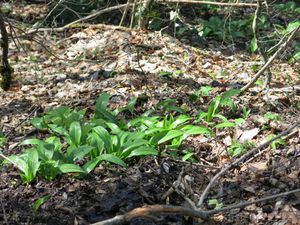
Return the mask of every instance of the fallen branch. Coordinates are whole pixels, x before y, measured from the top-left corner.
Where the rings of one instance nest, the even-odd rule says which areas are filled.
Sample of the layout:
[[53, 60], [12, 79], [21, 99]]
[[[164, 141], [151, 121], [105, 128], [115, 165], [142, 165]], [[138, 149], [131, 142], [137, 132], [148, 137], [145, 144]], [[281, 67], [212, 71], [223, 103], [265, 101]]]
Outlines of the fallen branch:
[[[252, 86], [271, 64], [283, 50], [285, 50], [288, 45], [293, 39], [300, 31], [300, 25], [292, 31], [290, 35], [287, 39], [278, 49], [268, 60], [264, 65], [256, 74], [249, 83], [242, 88], [240, 94], [244, 93], [246, 91]], [[284, 35], [283, 39], [285, 37]]]
[[286, 196], [291, 194], [300, 192], [300, 189], [296, 189], [291, 191], [285, 192], [275, 195], [267, 196], [267, 197], [251, 201], [243, 202], [225, 207], [223, 208], [206, 211], [200, 209], [196, 210], [191, 209], [187, 207], [167, 205], [158, 205], [146, 206], [134, 209], [131, 211], [123, 215], [119, 215], [109, 219], [99, 222], [90, 225], [117, 225], [127, 223], [136, 218], [140, 218], [153, 219], [153, 216], [163, 214], [174, 214], [199, 218], [206, 220], [210, 218], [211, 216], [219, 213], [225, 211], [237, 208], [242, 208], [254, 204], [262, 202], [267, 201], [280, 197]]

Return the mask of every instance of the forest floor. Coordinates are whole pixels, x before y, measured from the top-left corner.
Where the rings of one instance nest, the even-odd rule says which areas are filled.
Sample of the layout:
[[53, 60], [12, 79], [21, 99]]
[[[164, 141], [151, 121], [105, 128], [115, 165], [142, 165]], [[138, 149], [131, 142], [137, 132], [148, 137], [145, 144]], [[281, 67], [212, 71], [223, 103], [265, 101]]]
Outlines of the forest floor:
[[[86, 27], [68, 29], [64, 34], [54, 34], [50, 32], [40, 32], [36, 37], [38, 41], [18, 39], [24, 49], [20, 50], [10, 43], [10, 60], [14, 69], [14, 85], [8, 92], [0, 91], [0, 126], [9, 139], [2, 149], [3, 155], [18, 154], [22, 149], [18, 144], [29, 137], [38, 136], [39, 132], [30, 125], [30, 119], [42, 114], [52, 107], [63, 105], [90, 110], [95, 109], [95, 99], [105, 91], [111, 95], [110, 108], [125, 106], [132, 96], [146, 96], [135, 111], [137, 115], [154, 107], [163, 114], [163, 108], [158, 106], [166, 100], [183, 109], [191, 115], [196, 116], [199, 110], [205, 110], [214, 97], [230, 88], [240, 88], [248, 82], [261, 65], [258, 55], [251, 55], [232, 49], [222, 49], [218, 43], [194, 43], [187, 39], [180, 41], [172, 37], [155, 32], [132, 30], [105, 25], [84, 26]], [[145, 205], [162, 204], [185, 205], [185, 200], [175, 192], [166, 195], [184, 167], [183, 182], [190, 191], [189, 195], [192, 200], [196, 201], [212, 177], [225, 165], [235, 159], [229, 157], [226, 150], [232, 143], [246, 132], [250, 133], [248, 139], [258, 145], [270, 135], [277, 134], [295, 123], [299, 118], [300, 97], [299, 62], [291, 64], [280, 58], [271, 67], [273, 78], [270, 89], [266, 92], [259, 82], [245, 94], [235, 98], [238, 107], [237, 112], [223, 111], [225, 117], [232, 118], [240, 117], [244, 108], [251, 109], [250, 114], [245, 116], [246, 121], [242, 126], [217, 129], [214, 137], [193, 136], [186, 140], [183, 148], [191, 149], [199, 163], [192, 164], [173, 157], [146, 157], [131, 163], [128, 169], [113, 165], [108, 167], [101, 165], [84, 179], [76, 179], [71, 175], [65, 175], [50, 181], [39, 179], [28, 185], [22, 183], [17, 169], [7, 164], [1, 164], [0, 195], [0, 224], [88, 224], [100, 221]], [[218, 181], [209, 194], [208, 199], [216, 199], [226, 205], [259, 198], [295, 189], [300, 187], [300, 139], [299, 130], [284, 138], [284, 144], [275, 149], [267, 148], [248, 161], [233, 169]], [[211, 218], [206, 224], [300, 224], [300, 193], [221, 213]], [[136, 219], [129, 224], [200, 224], [200, 221], [176, 215], [166, 215], [146, 220]], [[45, 195], [52, 196], [35, 214], [32, 209], [34, 202]], [[190, 98], [204, 86], [210, 86], [212, 90], [209, 95]], [[277, 115], [276, 119], [267, 119], [266, 114]]]

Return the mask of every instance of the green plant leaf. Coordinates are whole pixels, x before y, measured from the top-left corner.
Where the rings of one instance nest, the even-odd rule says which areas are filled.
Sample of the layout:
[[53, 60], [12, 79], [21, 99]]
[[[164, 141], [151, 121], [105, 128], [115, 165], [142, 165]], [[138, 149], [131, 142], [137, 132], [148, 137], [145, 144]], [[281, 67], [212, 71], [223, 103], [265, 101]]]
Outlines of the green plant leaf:
[[300, 26], [300, 22], [298, 21], [290, 23], [289, 23], [287, 27], [286, 31], [289, 33], [296, 29], [297, 29], [298, 26]]
[[189, 125], [187, 125], [181, 129], [185, 134], [189, 135], [193, 135], [204, 134], [211, 135], [211, 130], [207, 128], [199, 126]]
[[40, 198], [35, 201], [32, 208], [33, 208], [33, 212], [36, 214], [40, 207], [52, 197], [49, 195], [45, 195], [47, 196], [44, 196]]
[[171, 140], [175, 138], [183, 135], [184, 133], [183, 131], [179, 130], [172, 130], [168, 131], [164, 137], [158, 141], [158, 144], [161, 144]]
[[52, 131], [61, 135], [62, 135], [66, 136], [67, 134], [67, 130], [63, 127], [56, 124], [48, 124], [48, 126]]
[[96, 134], [97, 133], [104, 143], [104, 146], [106, 150], [110, 153], [112, 153], [114, 150], [111, 136], [106, 129], [101, 126], [96, 126], [98, 127], [93, 128], [93, 130]]
[[221, 104], [225, 104], [222, 102], [225, 101], [236, 95], [240, 94], [241, 90], [239, 89], [231, 89], [227, 91], [222, 94], [221, 103]]
[[103, 93], [97, 98], [96, 103], [96, 107], [95, 114], [96, 118], [101, 118], [109, 121], [115, 123], [117, 123], [117, 121], [115, 117], [112, 113], [108, 108], [109, 99], [110, 97], [108, 93]]
[[201, 90], [202, 97], [203, 96], [209, 96], [209, 93], [214, 89], [210, 86], [202, 86], [200, 90]]
[[21, 177], [24, 182], [29, 183], [34, 179], [35, 179], [37, 172], [39, 168], [40, 164], [38, 157], [38, 152], [34, 149], [30, 149], [28, 150], [27, 151], [27, 164], [25, 168], [24, 174], [21, 174]]
[[207, 122], [211, 122], [213, 118], [217, 112], [218, 111], [221, 99], [221, 97], [220, 96], [216, 96], [218, 97], [214, 97], [216, 98], [210, 103], [207, 114], [206, 115], [206, 120]]
[[227, 121], [216, 125], [215, 128], [222, 128], [229, 127], [233, 127], [237, 126], [236, 123], [231, 122]]
[[44, 142], [42, 140], [36, 139], [26, 139], [28, 140], [24, 140], [23, 143], [22, 141], [20, 145], [43, 145]]
[[186, 154], [182, 157], [182, 161], [186, 161], [191, 158], [194, 154], [193, 152], [190, 152]]
[[69, 137], [71, 141], [71, 145], [72, 144], [77, 147], [80, 145], [81, 137], [81, 126], [79, 122], [75, 121], [76, 122], [72, 122], [69, 129]]
[[277, 114], [269, 112], [268, 112], [264, 114], [264, 118], [268, 120], [271, 120], [278, 121], [282, 120], [280, 116]]
[[16, 155], [11, 155], [8, 157], [11, 162], [12, 163], [17, 166], [17, 167], [21, 172], [25, 173], [25, 171], [27, 166], [26, 162], [23, 157]]
[[46, 129], [47, 127], [47, 126], [44, 121], [43, 118], [41, 118], [37, 117], [37, 118], [30, 119], [32, 120], [30, 121], [32, 125], [38, 129]]
[[251, 52], [253, 53], [257, 50], [258, 46], [257, 44], [257, 40], [254, 36], [251, 40], [250, 45]]
[[57, 175], [61, 173], [60, 169], [58, 168], [59, 162], [58, 160], [47, 160], [49, 161], [45, 161], [40, 164], [39, 173], [41, 176], [47, 180], [53, 180]]
[[182, 124], [192, 119], [190, 118], [192, 117], [190, 117], [186, 115], [181, 115], [177, 117], [176, 117], [174, 121], [174, 123], [173, 121], [170, 125], [170, 129], [173, 129], [177, 127], [177, 126]]
[[143, 146], [133, 150], [128, 157], [128, 158], [136, 156], [140, 156], [153, 155], [157, 155], [158, 153], [159, 152], [155, 149], [151, 147]]
[[75, 164], [62, 164], [58, 166], [58, 167], [62, 173], [86, 173], [86, 171], [79, 166]]
[[70, 161], [75, 162], [82, 159], [84, 157], [88, 154], [91, 153], [89, 152], [95, 148], [91, 146], [83, 146], [75, 147], [69, 146], [69, 148], [67, 150], [67, 157]]
[[125, 162], [121, 159], [118, 157], [111, 154], [104, 154], [102, 155], [97, 157], [87, 162], [83, 167], [86, 172], [86, 173], [90, 173], [101, 161], [105, 161], [113, 163], [121, 166], [126, 168], [127, 166]]

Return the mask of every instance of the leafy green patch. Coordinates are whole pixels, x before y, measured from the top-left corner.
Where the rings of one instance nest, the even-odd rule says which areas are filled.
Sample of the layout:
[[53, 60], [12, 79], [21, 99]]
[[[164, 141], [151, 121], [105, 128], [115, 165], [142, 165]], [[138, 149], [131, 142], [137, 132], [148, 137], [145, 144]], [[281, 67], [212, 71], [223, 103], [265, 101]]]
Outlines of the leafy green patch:
[[[12, 155], [8, 157], [8, 161], [19, 168], [22, 180], [26, 183], [31, 183], [38, 175], [47, 180], [51, 180], [60, 175], [66, 173], [71, 173], [76, 176], [82, 177], [91, 172], [97, 165], [103, 161], [119, 165], [123, 167], [127, 167], [127, 163], [132, 157], [154, 156], [159, 154], [158, 149], [178, 149], [181, 145], [184, 139], [192, 135], [211, 135], [212, 131], [205, 127], [192, 125], [193, 118], [184, 114], [174, 117], [172, 114], [164, 116], [150, 116], [149, 112], [141, 116], [126, 122], [124, 117], [120, 118], [118, 114], [124, 109], [133, 112], [136, 99], [132, 100], [127, 107], [113, 111], [109, 109], [109, 95], [105, 93], [97, 97], [96, 104], [95, 113], [88, 116], [85, 114], [85, 110], [76, 110], [63, 106], [48, 111], [43, 117], [35, 118], [30, 122], [37, 128], [48, 132], [51, 135], [43, 140], [35, 138], [25, 140], [19, 145], [23, 148], [23, 153], [19, 155]], [[186, 153], [183, 160], [192, 159], [192, 154]]]
[[227, 148], [227, 150], [228, 154], [232, 157], [236, 157], [241, 155], [245, 153], [249, 150], [253, 148], [254, 147], [255, 147], [254, 143], [250, 142], [247, 142], [241, 143], [234, 141], [236, 142], [233, 142], [231, 146]]

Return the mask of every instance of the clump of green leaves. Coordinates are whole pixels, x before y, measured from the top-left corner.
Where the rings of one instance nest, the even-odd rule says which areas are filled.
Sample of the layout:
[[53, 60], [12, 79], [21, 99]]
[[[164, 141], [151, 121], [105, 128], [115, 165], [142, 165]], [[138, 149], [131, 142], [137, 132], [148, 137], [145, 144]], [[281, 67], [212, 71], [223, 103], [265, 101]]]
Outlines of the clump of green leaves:
[[33, 207], [32, 206], [33, 212], [35, 215], [39, 212], [38, 211], [42, 205], [46, 203], [51, 197], [50, 195], [45, 195], [47, 196], [44, 196], [40, 198], [35, 201]]
[[269, 122], [270, 120], [277, 121], [281, 121], [281, 117], [277, 114], [269, 112], [268, 112], [264, 114], [264, 118], [268, 120]]
[[221, 120], [222, 122], [214, 126], [217, 128], [232, 127], [240, 125], [244, 123], [244, 119], [240, 118], [236, 119], [232, 122], [231, 122], [224, 116], [220, 113], [223, 106], [224, 107], [229, 107], [229, 108], [232, 112], [236, 111], [237, 108], [235, 103], [232, 97], [239, 94], [241, 90], [237, 89], [232, 89], [230, 90], [225, 92], [221, 95], [216, 96], [211, 102], [208, 108], [208, 112], [201, 111], [199, 112], [198, 117], [198, 121], [204, 120], [205, 121], [210, 124], [214, 124], [213, 120], [216, 118]]
[[234, 141], [231, 146], [227, 148], [227, 150], [228, 154], [232, 157], [236, 157], [241, 155], [245, 153], [249, 150], [253, 148], [254, 147], [255, 147], [254, 143], [248, 141], [243, 143], [240, 143], [236, 141]]
[[208, 201], [208, 205], [209, 205], [213, 207], [215, 208], [213, 209], [219, 209], [223, 207], [223, 203], [221, 203], [216, 199], [211, 199]]
[[[270, 144], [271, 148], [274, 150], [275, 150], [286, 145], [286, 141], [285, 143], [284, 139], [280, 138], [278, 139], [277, 139]], [[277, 135], [272, 134], [268, 136], [267, 139], [270, 140], [276, 136]]]
[[[158, 155], [158, 151], [159, 147], [175, 149], [179, 147], [184, 139], [191, 135], [203, 134], [207, 135], [211, 135], [211, 131], [207, 128], [189, 124], [193, 119], [186, 115], [182, 115], [175, 117], [171, 114], [163, 117], [159, 116], [149, 116], [149, 113], [128, 122], [124, 118], [117, 115], [125, 109], [133, 113], [136, 99], [133, 99], [128, 106], [113, 111], [109, 109], [109, 95], [104, 93], [97, 98], [96, 103], [95, 113], [87, 117], [85, 110], [77, 110], [62, 106], [48, 111], [43, 117], [35, 118], [30, 122], [37, 128], [48, 132], [50, 136], [42, 140], [35, 138], [25, 140], [19, 145], [23, 148], [23, 153], [19, 155], [12, 155], [8, 157], [8, 161], [13, 164], [19, 169], [22, 180], [26, 183], [31, 183], [38, 175], [50, 181], [61, 174], [70, 173], [80, 177], [84, 176], [92, 171], [97, 165], [103, 161], [126, 167], [126, 162], [132, 158], [137, 157]], [[191, 158], [186, 156], [186, 159]]]

